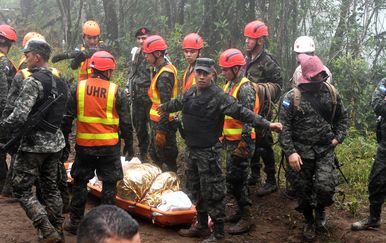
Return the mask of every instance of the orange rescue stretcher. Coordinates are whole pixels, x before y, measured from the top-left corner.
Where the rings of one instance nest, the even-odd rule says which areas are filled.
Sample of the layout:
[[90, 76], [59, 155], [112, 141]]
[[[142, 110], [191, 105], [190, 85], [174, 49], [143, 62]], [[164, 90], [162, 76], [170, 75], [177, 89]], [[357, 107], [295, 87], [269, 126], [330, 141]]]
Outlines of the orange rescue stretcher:
[[[194, 204], [190, 210], [175, 211], [167, 212], [158, 210], [157, 208], [148, 206], [134, 201], [129, 200], [116, 196], [116, 205], [132, 214], [136, 215], [140, 217], [151, 221], [152, 223], [163, 227], [170, 226], [186, 224], [192, 224], [193, 220], [196, 215], [196, 210]], [[101, 198], [101, 188], [93, 185], [89, 183], [88, 186], [89, 192], [96, 197]], [[66, 170], [68, 169], [69, 163], [65, 163]], [[72, 182], [72, 178], [68, 178], [67, 182]]]

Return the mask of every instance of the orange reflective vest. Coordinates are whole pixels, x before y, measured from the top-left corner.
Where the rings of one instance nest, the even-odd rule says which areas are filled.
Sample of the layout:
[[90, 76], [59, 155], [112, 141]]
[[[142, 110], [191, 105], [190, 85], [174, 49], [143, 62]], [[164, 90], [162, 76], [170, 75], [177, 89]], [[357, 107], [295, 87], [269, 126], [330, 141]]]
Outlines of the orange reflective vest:
[[184, 93], [194, 85], [196, 84], [196, 80], [194, 70], [188, 75], [188, 74], [190, 67], [190, 65], [185, 71], [183, 77], [183, 82], [182, 86], [183, 92]]
[[79, 81], [76, 93], [77, 103], [77, 126], [76, 143], [81, 146], [93, 147], [94, 146], [112, 146], [117, 144], [119, 140], [118, 132], [119, 128], [119, 117], [116, 110], [116, 95], [119, 87], [115, 84], [105, 80], [97, 78], [90, 78], [86, 80]]
[[[223, 138], [230, 141], [237, 141], [241, 140], [244, 123], [229, 116], [225, 116], [224, 121]], [[230, 82], [227, 83], [224, 87], [224, 92], [236, 98], [237, 100], [239, 90], [242, 85], [248, 82], [251, 82], [245, 77], [243, 78], [242, 78], [240, 82], [230, 90], [229, 91]], [[260, 105], [259, 102], [258, 94], [256, 92], [256, 95], [254, 107], [254, 113], [258, 113]], [[251, 138], [255, 140], [256, 136], [255, 130], [253, 127], [252, 129]]]
[[[81, 64], [78, 73], [78, 81], [85, 80], [91, 77], [92, 71], [92, 70], [89, 66], [90, 58], [88, 58], [83, 62]], [[85, 49], [86, 48], [82, 45], [80, 48], [81, 51], [84, 51]]]
[[[157, 111], [158, 106], [159, 106], [161, 101], [160, 100], [159, 93], [157, 89], [157, 82], [160, 75], [164, 72], [169, 72], [173, 74], [174, 78], [174, 82], [171, 97], [171, 99], [175, 99], [177, 97], [178, 93], [178, 89], [177, 70], [173, 64], [168, 64], [164, 66], [152, 77], [152, 78], [150, 86], [148, 90], [148, 95], [152, 102], [152, 105], [150, 111], [150, 119], [155, 122], [159, 122], [160, 120], [160, 116]], [[169, 113], [169, 121], [171, 121], [174, 119], [175, 113]]]

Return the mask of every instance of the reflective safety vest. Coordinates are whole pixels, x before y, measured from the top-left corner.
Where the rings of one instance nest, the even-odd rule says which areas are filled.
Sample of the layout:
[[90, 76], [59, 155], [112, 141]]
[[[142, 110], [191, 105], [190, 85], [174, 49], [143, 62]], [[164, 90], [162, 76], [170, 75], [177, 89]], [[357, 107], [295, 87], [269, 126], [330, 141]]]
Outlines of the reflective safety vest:
[[196, 80], [194, 70], [188, 75], [189, 70], [189, 66], [185, 71], [183, 77], [183, 82], [182, 86], [183, 92], [184, 93], [194, 85], [196, 84]]
[[[148, 90], [148, 95], [152, 102], [152, 105], [150, 111], [150, 119], [155, 122], [159, 122], [160, 120], [160, 116], [157, 111], [158, 105], [159, 107], [161, 100], [160, 102], [159, 92], [157, 89], [157, 82], [160, 75], [164, 72], [169, 72], [173, 74], [174, 78], [174, 82], [172, 90], [171, 99], [175, 99], [177, 97], [178, 93], [177, 69], [172, 64], [168, 64], [164, 66], [155, 74], [156, 75], [152, 78], [150, 86]], [[176, 113], [169, 113], [169, 121], [173, 120]]]
[[[25, 69], [21, 69], [20, 71], [22, 74], [24, 79], [28, 77], [32, 74], [28, 69], [29, 68], [23, 68]], [[60, 73], [56, 68], [52, 68], [50, 67], [49, 69], [53, 75], [57, 77], [58, 78], [60, 78]]]
[[[229, 116], [225, 116], [224, 121], [223, 138], [230, 141], [237, 141], [241, 140], [244, 123], [240, 121]], [[227, 83], [224, 87], [224, 92], [236, 98], [237, 100], [238, 93], [242, 85], [248, 82], [251, 82], [245, 77], [244, 76], [238, 84], [238, 85], [233, 87], [232, 90], [229, 90], [230, 82]], [[257, 114], [258, 114], [260, 105], [259, 102], [259, 98], [257, 92], [256, 95], [254, 107], [253, 112]], [[253, 127], [252, 129], [251, 138], [255, 140], [256, 136], [255, 130]]]
[[78, 82], [77, 93], [76, 95], [77, 99], [77, 126], [76, 143], [81, 146], [93, 147], [94, 146], [112, 146], [117, 144], [119, 140], [118, 132], [119, 128], [119, 117], [116, 110], [116, 95], [119, 87], [115, 84], [105, 80], [97, 78], [89, 78], [89, 79]]
[[[86, 60], [81, 63], [78, 73], [78, 81], [85, 80], [91, 77], [92, 71], [93, 70], [89, 67], [90, 59], [91, 58], [87, 58]], [[80, 48], [81, 51], [84, 51], [85, 49], [86, 48], [82, 45]]]

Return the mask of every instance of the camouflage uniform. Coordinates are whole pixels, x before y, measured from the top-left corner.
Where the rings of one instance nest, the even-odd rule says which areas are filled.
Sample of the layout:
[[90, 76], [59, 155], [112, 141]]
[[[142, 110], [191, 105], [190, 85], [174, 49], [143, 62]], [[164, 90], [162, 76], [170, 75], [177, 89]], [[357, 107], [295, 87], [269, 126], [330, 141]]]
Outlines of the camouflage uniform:
[[376, 156], [370, 173], [368, 189], [369, 193], [370, 209], [370, 215], [378, 220], [379, 220], [382, 207], [386, 197], [386, 118], [386, 103], [385, 99], [386, 95], [386, 78], [382, 79], [373, 93], [371, 103], [374, 110], [377, 115], [382, 117], [377, 132], [379, 136], [378, 139], [378, 146]]
[[[0, 98], [0, 115], [3, 111], [7, 100], [7, 96], [9, 88], [11, 84], [12, 80], [16, 73], [16, 70], [14, 66], [10, 60], [9, 60], [5, 55], [0, 57], [0, 91], [1, 89]], [[7, 169], [6, 158], [6, 153], [2, 152], [0, 152], [0, 191], [2, 190], [3, 184], [7, 174], [8, 168]], [[4, 130], [0, 129], [0, 143], [2, 143], [6, 142], [6, 133]]]
[[294, 107], [293, 89], [285, 95], [280, 115], [280, 120], [283, 125], [283, 129], [280, 135], [280, 144], [286, 156], [296, 153], [300, 155], [303, 163], [299, 172], [293, 171], [294, 177], [294, 187], [298, 204], [297, 210], [305, 214], [316, 208], [323, 208], [332, 204], [335, 188], [338, 184], [339, 180], [334, 161], [334, 152], [331, 142], [335, 137], [341, 144], [347, 134], [348, 118], [347, 112], [342, 103], [339, 94], [337, 98], [336, 112], [333, 120], [332, 125], [317, 111], [313, 108], [309, 100], [314, 100], [318, 101], [328, 114], [332, 114], [332, 101], [330, 93], [324, 84], [319, 91], [313, 92], [306, 92], [299, 87], [301, 91], [301, 101], [298, 108]]
[[[77, 145], [75, 148], [76, 154], [74, 163], [71, 169], [71, 175], [74, 179], [73, 190], [73, 196], [70, 205], [70, 218], [73, 225], [77, 226], [83, 217], [87, 198], [87, 182], [95, 176], [94, 170], [96, 170], [98, 178], [103, 182], [102, 197], [102, 204], [115, 204], [116, 182], [123, 178], [123, 173], [120, 158], [120, 149], [121, 145], [120, 142], [112, 146], [99, 146], [89, 147]], [[119, 118], [120, 138], [127, 139], [127, 136], [131, 136], [132, 126], [130, 120], [128, 100], [126, 95], [123, 89], [119, 88], [116, 95], [116, 108]], [[73, 121], [76, 117], [77, 113], [77, 90], [78, 84], [74, 83], [70, 89], [70, 97], [67, 116], [66, 116], [63, 128], [65, 136], [70, 134]]]
[[[250, 81], [257, 83], [267, 83], [271, 84], [273, 89], [277, 95], [277, 97], [272, 97], [272, 102], [277, 102], [279, 98], [281, 88], [283, 84], [283, 80], [281, 76], [281, 70], [278, 64], [274, 58], [264, 50], [252, 60], [250, 56], [247, 56], [246, 60], [245, 75]], [[263, 160], [264, 164], [264, 170], [267, 175], [267, 181], [271, 184], [275, 184], [275, 161], [273, 149], [272, 150], [273, 141], [271, 132], [267, 131], [263, 131], [264, 136], [257, 136], [254, 156], [251, 161], [251, 180], [257, 181], [260, 176], [260, 170], [261, 166], [260, 161], [260, 156]], [[270, 121], [272, 114], [268, 114], [266, 109], [260, 113]]]
[[[12, 176], [12, 183], [14, 196], [19, 200], [27, 215], [33, 222], [36, 228], [48, 219], [52, 225], [60, 232], [62, 223], [64, 218], [62, 215], [62, 200], [56, 182], [57, 178], [58, 162], [61, 154], [61, 150], [65, 145], [64, 137], [61, 130], [57, 129], [55, 133], [37, 129], [22, 138], [20, 146], [15, 158], [14, 165], [14, 172]], [[8, 117], [4, 119], [4, 126], [8, 129], [21, 128], [32, 110], [44, 99], [45, 93], [42, 82], [31, 76], [24, 81], [25, 84], [22, 91], [15, 102], [15, 106], [12, 113]], [[40, 203], [32, 191], [32, 187], [37, 178], [40, 180], [45, 206]], [[61, 106], [63, 111], [67, 98], [67, 86], [62, 79], [56, 79], [56, 83], [62, 87], [64, 98], [56, 103]], [[34, 72], [46, 73], [52, 76], [51, 72], [44, 68], [35, 68]], [[60, 116], [60, 114], [55, 115]]]
[[219, 87], [212, 83], [209, 87], [204, 90], [201, 94], [197, 94], [197, 87], [194, 86], [185, 93], [178, 96], [177, 99], [172, 100], [162, 106], [166, 112], [174, 112], [182, 110], [186, 148], [186, 186], [192, 198], [196, 203], [199, 224], [204, 228], [207, 223], [207, 214], [209, 214], [214, 222], [214, 236], [219, 239], [224, 237], [225, 197], [226, 190], [224, 176], [222, 172], [220, 164], [218, 139], [221, 135], [223, 127], [224, 115], [228, 115], [248, 123], [252, 123], [253, 126], [262, 126], [268, 128], [269, 122], [260, 116], [256, 116], [253, 112], [241, 106], [234, 97], [225, 94]]
[[[249, 156], [245, 158], [242, 158], [233, 154], [234, 151], [237, 147], [240, 141], [231, 141], [224, 139], [223, 142], [225, 148], [227, 152], [226, 159], [227, 157], [227, 173], [226, 178], [227, 184], [227, 188], [237, 201], [240, 211], [242, 211], [245, 206], [251, 206], [252, 204], [249, 196], [248, 185], [249, 164], [249, 160], [253, 154], [255, 147], [255, 140], [251, 138], [252, 128], [249, 124], [244, 124], [242, 132], [242, 141], [247, 143], [249, 152]], [[253, 87], [250, 83], [244, 83], [240, 88], [237, 99], [240, 104], [244, 107], [252, 111], [253, 111], [256, 97], [255, 91]], [[237, 82], [231, 82], [227, 92], [229, 94], [230, 91], [241, 82], [242, 75], [237, 78]]]
[[150, 86], [151, 78], [150, 76], [151, 70], [142, 52], [139, 48], [134, 57], [134, 60], [131, 59], [129, 73], [129, 83], [127, 85], [128, 90], [130, 91], [129, 85], [133, 85], [131, 87], [132, 93], [131, 91], [132, 106], [132, 117], [133, 123], [137, 136], [140, 153], [140, 155], [143, 159], [147, 153], [149, 145], [149, 138], [148, 127], [150, 123], [149, 113], [152, 103], [148, 96], [148, 90]]
[[[178, 126], [177, 120], [171, 121], [170, 122], [168, 118], [169, 114], [165, 114], [161, 116], [160, 122], [151, 121], [151, 138], [149, 151], [152, 159], [156, 164], [162, 168], [162, 163], [165, 163], [168, 168], [168, 170], [176, 172], [177, 170], [176, 160], [178, 155], [178, 150], [176, 142], [176, 133]], [[172, 96], [172, 92], [174, 81], [174, 77], [172, 73], [167, 72], [163, 72], [159, 77], [156, 86], [157, 90], [158, 90], [161, 103], [169, 102]], [[158, 149], [155, 143], [155, 138], [157, 131], [162, 131], [166, 133], [166, 146], [162, 149]], [[168, 63], [166, 62], [160, 66], [156, 72]]]

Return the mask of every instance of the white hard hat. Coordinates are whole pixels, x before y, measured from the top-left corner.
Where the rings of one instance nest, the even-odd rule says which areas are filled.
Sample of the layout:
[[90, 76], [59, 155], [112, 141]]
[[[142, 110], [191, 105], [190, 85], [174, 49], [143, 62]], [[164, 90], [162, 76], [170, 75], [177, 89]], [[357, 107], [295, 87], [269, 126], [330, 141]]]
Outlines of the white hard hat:
[[315, 45], [314, 41], [311, 37], [307, 36], [301, 36], [297, 38], [294, 44], [294, 52], [299, 53], [308, 53], [315, 52]]

